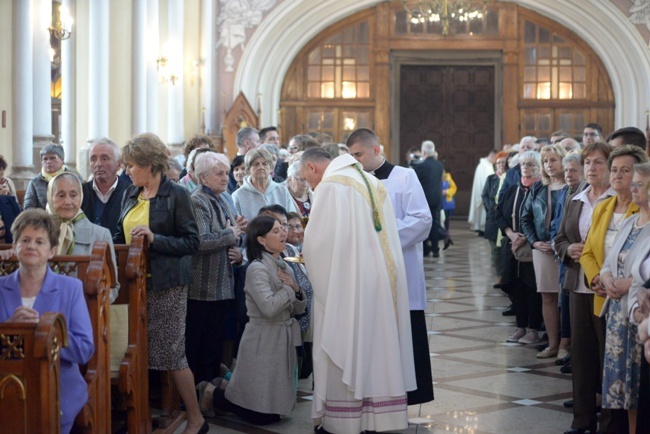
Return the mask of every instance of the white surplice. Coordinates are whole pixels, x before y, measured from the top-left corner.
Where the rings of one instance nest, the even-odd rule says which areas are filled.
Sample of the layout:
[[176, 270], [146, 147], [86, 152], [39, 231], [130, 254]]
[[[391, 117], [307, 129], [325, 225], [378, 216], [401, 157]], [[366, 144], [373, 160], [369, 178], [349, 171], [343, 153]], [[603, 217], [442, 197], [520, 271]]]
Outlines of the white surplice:
[[495, 173], [493, 164], [486, 158], [481, 158], [479, 163], [476, 168], [473, 182], [473, 186], [471, 194], [470, 205], [468, 220], [471, 226], [471, 230], [478, 231], [484, 231], [485, 227], [486, 215], [482, 200], [482, 193], [488, 176]]
[[425, 278], [423, 264], [423, 241], [427, 239], [432, 225], [432, 216], [424, 192], [415, 172], [411, 169], [398, 166], [394, 166], [388, 178], [382, 181], [388, 192], [393, 207], [403, 254], [407, 278], [409, 301], [409, 308], [413, 311], [426, 309], [427, 305]]
[[[312, 415], [327, 431], [342, 434], [373, 430], [381, 431], [407, 428], [406, 392], [416, 388], [413, 358], [406, 276], [399, 237], [391, 203], [383, 184], [374, 177], [364, 173], [363, 177], [353, 166], [361, 167], [351, 155], [347, 154], [332, 160], [314, 194], [314, 204], [306, 230], [303, 253], [313, 287], [313, 316], [314, 338], [313, 346], [314, 388]], [[374, 199], [382, 229], [377, 232], [371, 204]], [[366, 182], [372, 187], [370, 195]]]

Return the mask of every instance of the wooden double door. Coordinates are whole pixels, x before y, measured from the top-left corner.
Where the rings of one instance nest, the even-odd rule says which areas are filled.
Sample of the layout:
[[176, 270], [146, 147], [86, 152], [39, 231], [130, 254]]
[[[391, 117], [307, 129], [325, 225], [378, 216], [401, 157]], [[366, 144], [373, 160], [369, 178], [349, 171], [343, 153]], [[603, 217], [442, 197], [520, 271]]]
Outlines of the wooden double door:
[[439, 159], [443, 164], [446, 171], [450, 172], [458, 188], [456, 196], [456, 215], [468, 215], [474, 172], [480, 158], [485, 157], [494, 146], [495, 142], [495, 67], [483, 65], [400, 65], [399, 113], [400, 123], [399, 145], [401, 158], [405, 158], [405, 154], [412, 147], [419, 147], [424, 140], [434, 140]]

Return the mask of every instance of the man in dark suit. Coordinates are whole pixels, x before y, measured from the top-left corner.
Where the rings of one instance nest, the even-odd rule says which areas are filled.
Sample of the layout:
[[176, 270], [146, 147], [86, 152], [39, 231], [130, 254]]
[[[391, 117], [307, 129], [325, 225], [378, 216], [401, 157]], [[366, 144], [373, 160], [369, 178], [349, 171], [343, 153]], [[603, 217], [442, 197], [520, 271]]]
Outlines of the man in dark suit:
[[91, 222], [107, 228], [113, 236], [117, 231], [117, 223], [119, 219], [123, 194], [129, 184], [117, 175], [120, 158], [120, 148], [115, 142], [107, 138], [101, 138], [92, 141], [89, 151], [90, 166], [94, 179], [83, 184], [83, 201], [81, 207], [85, 215]]
[[433, 257], [439, 257], [439, 241], [445, 238], [445, 232], [440, 223], [440, 216], [442, 200], [442, 185], [443, 165], [436, 159], [435, 144], [428, 140], [423, 142], [421, 148], [422, 162], [412, 165], [415, 171], [424, 191], [432, 216], [432, 225], [428, 239], [424, 241], [424, 248], [423, 253], [426, 258], [433, 251]]

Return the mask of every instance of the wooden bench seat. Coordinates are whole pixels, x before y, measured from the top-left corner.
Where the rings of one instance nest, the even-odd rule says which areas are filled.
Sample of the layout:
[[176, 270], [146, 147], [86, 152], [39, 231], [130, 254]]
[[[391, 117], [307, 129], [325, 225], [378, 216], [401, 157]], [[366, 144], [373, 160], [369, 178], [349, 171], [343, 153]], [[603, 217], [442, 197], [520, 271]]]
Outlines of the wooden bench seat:
[[0, 425], [2, 433], [39, 434], [60, 434], [60, 387], [59, 380], [61, 347], [68, 347], [68, 334], [65, 320], [62, 314], [47, 312], [42, 315], [39, 323], [0, 323]]

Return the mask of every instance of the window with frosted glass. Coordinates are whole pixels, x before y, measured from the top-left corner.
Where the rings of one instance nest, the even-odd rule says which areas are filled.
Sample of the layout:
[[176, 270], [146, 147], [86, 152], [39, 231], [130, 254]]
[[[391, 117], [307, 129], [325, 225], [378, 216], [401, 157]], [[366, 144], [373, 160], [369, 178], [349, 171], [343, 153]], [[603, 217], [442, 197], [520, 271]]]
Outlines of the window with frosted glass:
[[524, 99], [551, 100], [583, 100], [587, 98], [586, 92], [587, 70], [585, 54], [564, 38], [527, 20], [524, 26], [524, 48], [523, 95]]
[[307, 75], [307, 94], [309, 98], [341, 99], [370, 98], [370, 28], [368, 20], [347, 28], [341, 32], [332, 36], [311, 51], [308, 56]]

